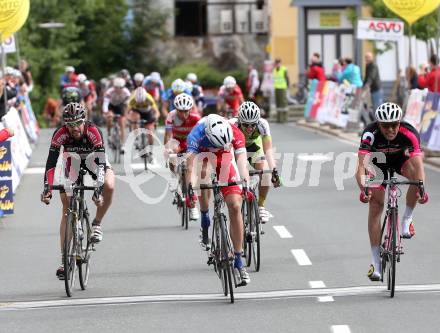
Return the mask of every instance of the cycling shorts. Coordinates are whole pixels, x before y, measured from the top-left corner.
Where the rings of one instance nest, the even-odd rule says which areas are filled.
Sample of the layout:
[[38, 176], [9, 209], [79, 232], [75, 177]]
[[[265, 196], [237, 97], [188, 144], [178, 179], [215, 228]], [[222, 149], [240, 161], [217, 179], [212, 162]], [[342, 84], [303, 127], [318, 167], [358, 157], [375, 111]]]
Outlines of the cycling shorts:
[[156, 122], [156, 120], [157, 120], [153, 111], [154, 110], [148, 109], [149, 110], [139, 109], [134, 109], [131, 111], [138, 113], [140, 116], [142, 120], [146, 121], [147, 124], [150, 124]]
[[108, 107], [109, 111], [111, 111], [115, 114], [117, 115], [124, 116], [125, 112], [125, 104], [115, 105], [114, 105], [110, 103]]

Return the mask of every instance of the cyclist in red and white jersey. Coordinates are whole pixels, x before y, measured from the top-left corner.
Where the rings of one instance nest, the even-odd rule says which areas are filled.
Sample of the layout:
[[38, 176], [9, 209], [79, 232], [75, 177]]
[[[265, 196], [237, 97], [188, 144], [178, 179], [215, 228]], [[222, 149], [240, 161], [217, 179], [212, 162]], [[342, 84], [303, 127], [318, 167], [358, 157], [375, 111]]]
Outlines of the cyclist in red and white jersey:
[[236, 82], [235, 78], [231, 76], [228, 76], [224, 78], [223, 84], [220, 88], [218, 93], [217, 110], [218, 113], [223, 116], [227, 116], [229, 118], [237, 116], [239, 107], [244, 101], [242, 90]]
[[110, 139], [111, 130], [113, 123], [113, 115], [115, 114], [121, 116], [118, 120], [120, 126], [121, 132], [121, 142], [125, 142], [125, 111], [127, 102], [131, 95], [129, 90], [125, 87], [126, 81], [122, 78], [115, 78], [113, 81], [113, 87], [109, 88], [106, 92], [104, 96], [103, 106], [102, 108], [104, 116], [107, 120], [107, 124], [108, 136]]
[[[164, 141], [166, 158], [168, 158], [168, 154], [173, 153], [183, 153], [187, 151], [187, 137], [188, 135], [201, 118], [194, 105], [193, 97], [185, 93], [180, 93], [174, 100], [174, 105], [175, 109], [168, 113], [165, 126], [165, 132]], [[190, 209], [190, 220], [196, 220], [199, 218], [199, 210], [195, 207]], [[175, 166], [170, 160], [170, 169], [173, 174], [175, 173]]]

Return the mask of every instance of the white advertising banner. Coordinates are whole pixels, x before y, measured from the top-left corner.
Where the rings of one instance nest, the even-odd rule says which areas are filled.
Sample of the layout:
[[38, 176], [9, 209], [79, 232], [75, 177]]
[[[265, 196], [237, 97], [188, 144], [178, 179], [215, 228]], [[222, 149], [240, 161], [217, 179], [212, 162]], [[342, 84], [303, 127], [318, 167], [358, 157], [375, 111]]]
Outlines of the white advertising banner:
[[438, 114], [437, 116], [431, 134], [427, 147], [429, 150], [436, 151], [440, 151], [440, 117]]
[[391, 41], [397, 41], [401, 40], [404, 35], [404, 22], [397, 20], [382, 19], [374, 18], [369, 19], [359, 19], [357, 23], [357, 38], [360, 39], [374, 40]]
[[24, 170], [27, 166], [32, 153], [32, 149], [29, 143], [26, 132], [23, 126], [19, 116], [18, 112], [15, 108], [11, 108], [3, 118], [6, 127], [12, 128], [14, 131], [14, 136], [10, 139], [11, 143], [11, 150], [13, 167], [12, 170], [12, 175], [14, 193], [17, 187], [22, 174]]
[[410, 94], [407, 105], [405, 113], [403, 120], [409, 123], [413, 126], [419, 131], [421, 127], [421, 116], [424, 103], [428, 91], [426, 88], [425, 90], [413, 89]]
[[15, 38], [14, 35], [11, 35], [10, 37], [6, 39], [3, 43], [3, 49], [5, 52], [6, 53], [12, 53], [16, 52]]

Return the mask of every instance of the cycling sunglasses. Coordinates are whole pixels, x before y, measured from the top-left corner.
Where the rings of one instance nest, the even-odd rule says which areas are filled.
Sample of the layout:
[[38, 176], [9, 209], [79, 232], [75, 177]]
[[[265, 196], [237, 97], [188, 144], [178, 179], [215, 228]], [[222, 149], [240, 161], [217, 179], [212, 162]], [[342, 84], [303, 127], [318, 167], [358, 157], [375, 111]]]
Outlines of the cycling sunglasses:
[[381, 125], [380, 126], [385, 129], [391, 128], [395, 129], [396, 128], [400, 125], [400, 122], [383, 122], [379, 124]]
[[189, 110], [184, 110], [178, 109], [176, 108], [177, 111], [183, 113], [188, 113], [191, 111]]
[[77, 121], [71, 122], [66, 123], [66, 126], [72, 128], [81, 126], [84, 122], [84, 119], [83, 121], [82, 119]]
[[255, 128], [256, 126], [256, 124], [252, 123], [241, 123], [242, 128], [243, 127], [250, 128]]

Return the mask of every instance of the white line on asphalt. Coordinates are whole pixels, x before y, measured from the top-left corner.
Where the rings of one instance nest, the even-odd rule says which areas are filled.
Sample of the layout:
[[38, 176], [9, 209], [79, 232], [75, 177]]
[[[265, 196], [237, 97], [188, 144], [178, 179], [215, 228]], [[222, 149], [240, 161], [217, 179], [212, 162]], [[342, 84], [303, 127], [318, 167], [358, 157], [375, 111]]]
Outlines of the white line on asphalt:
[[33, 167], [25, 169], [23, 173], [26, 174], [44, 174], [45, 168], [43, 167]]
[[292, 236], [285, 226], [273, 226], [273, 227], [278, 234], [281, 238], [292, 238]]
[[329, 302], [334, 302], [334, 298], [331, 296], [322, 296], [318, 297], [318, 302], [324, 303]]
[[351, 331], [348, 325], [333, 325], [331, 328], [333, 333], [351, 333]]
[[312, 264], [306, 253], [303, 249], [292, 249], [291, 252], [292, 254], [295, 258], [298, 264], [298, 265], [303, 266], [312, 265]]
[[324, 288], [326, 287], [323, 281], [309, 281], [309, 283], [310, 287], [314, 289], [319, 288]]
[[[161, 303], [198, 302], [209, 302], [224, 301], [227, 299], [221, 294], [183, 294], [181, 295], [164, 295], [142, 296], [129, 296], [98, 298], [79, 299], [64, 299], [21, 302], [8, 302], [0, 303], [0, 312], [4, 311], [47, 308], [54, 308], [76, 306], [120, 305], [125, 304]], [[324, 297], [328, 296], [335, 297], [362, 296], [369, 295], [377, 295], [381, 297], [389, 297], [389, 292], [384, 284], [379, 286], [364, 286], [333, 288], [315, 289], [287, 290], [252, 292], [236, 292], [234, 295], [237, 300], [271, 300], [280, 299], [303, 298]], [[430, 284], [428, 285], [408, 285], [396, 286], [396, 292], [401, 293], [440, 293], [440, 284]]]
[[323, 154], [319, 154], [319, 153], [317, 154], [311, 154], [313, 155], [305, 154], [299, 154], [298, 157], [299, 160], [308, 161], [329, 161], [333, 159]]

